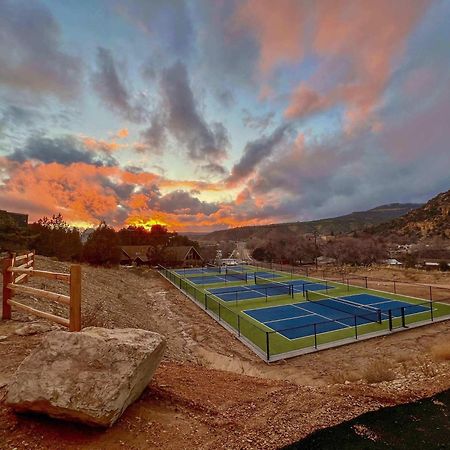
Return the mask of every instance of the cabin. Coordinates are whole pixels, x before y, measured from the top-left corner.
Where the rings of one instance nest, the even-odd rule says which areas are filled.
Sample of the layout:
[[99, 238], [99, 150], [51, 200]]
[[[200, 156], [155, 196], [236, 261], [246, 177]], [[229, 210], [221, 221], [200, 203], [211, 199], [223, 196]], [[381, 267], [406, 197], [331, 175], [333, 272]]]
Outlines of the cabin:
[[26, 228], [28, 224], [28, 215], [19, 213], [9, 212], [5, 210], [0, 210], [0, 221], [3, 220], [9, 220], [13, 221], [16, 225], [22, 228]]
[[202, 266], [204, 262], [203, 258], [198, 251], [192, 246], [175, 246], [171, 247], [166, 247], [163, 251], [161, 257], [164, 265], [168, 267], [189, 267]]
[[120, 246], [121, 251], [120, 264], [126, 265], [130, 265], [134, 264], [139, 265], [144, 265], [149, 263], [149, 259], [148, 255], [149, 251], [149, 245], [141, 245], [139, 246], [133, 245], [129, 246]]

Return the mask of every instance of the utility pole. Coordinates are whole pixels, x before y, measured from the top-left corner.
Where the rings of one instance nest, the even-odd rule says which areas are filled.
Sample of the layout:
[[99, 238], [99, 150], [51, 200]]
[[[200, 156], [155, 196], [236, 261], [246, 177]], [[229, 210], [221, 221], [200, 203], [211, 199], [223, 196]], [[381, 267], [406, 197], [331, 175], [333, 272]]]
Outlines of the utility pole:
[[318, 232], [315, 230], [313, 234], [314, 234], [315, 253], [315, 261], [316, 271], [318, 268], [318, 263], [317, 259], [318, 251], [317, 240]]

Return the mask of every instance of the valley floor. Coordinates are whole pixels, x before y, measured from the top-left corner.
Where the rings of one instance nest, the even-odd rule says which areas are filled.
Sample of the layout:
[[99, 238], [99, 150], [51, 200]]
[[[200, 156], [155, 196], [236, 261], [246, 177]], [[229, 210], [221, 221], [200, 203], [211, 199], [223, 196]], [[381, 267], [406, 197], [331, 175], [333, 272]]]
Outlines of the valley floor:
[[[0, 448], [69, 449], [81, 448], [98, 449], [132, 449], [153, 448], [176, 449], [233, 449], [244, 448], [267, 449], [278, 448], [299, 440], [316, 430], [338, 424], [370, 411], [427, 397], [450, 388], [450, 361], [439, 359], [439, 348], [450, 342], [450, 322], [443, 322], [267, 365], [154, 271], [150, 269], [98, 268], [83, 266], [83, 326], [134, 327], [157, 331], [167, 337], [168, 347], [164, 360], [151, 384], [140, 399], [129, 408], [113, 428], [103, 431], [60, 422], [42, 417], [16, 416], [3, 403], [7, 383], [20, 363], [42, 339], [43, 332], [24, 336], [15, 332], [35, 320], [14, 312], [12, 321], [0, 321]], [[37, 257], [36, 269], [68, 271], [68, 264]], [[52, 281], [32, 281], [37, 287], [56, 288]], [[394, 379], [371, 384], [367, 381], [374, 377]], [[450, 284], [444, 277], [439, 284]]]

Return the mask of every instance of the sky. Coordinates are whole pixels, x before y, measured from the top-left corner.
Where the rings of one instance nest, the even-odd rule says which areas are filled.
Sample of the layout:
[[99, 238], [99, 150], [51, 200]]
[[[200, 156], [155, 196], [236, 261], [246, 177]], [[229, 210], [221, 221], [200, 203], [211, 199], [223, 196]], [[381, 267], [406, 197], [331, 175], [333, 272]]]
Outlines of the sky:
[[102, 220], [113, 226], [165, 224], [172, 230], [201, 232], [237, 226], [318, 219], [366, 209], [393, 202], [422, 202], [450, 188], [450, 1], [421, 0], [157, 0], [0, 0], [0, 209], [28, 213], [30, 222], [59, 212], [71, 224], [82, 227], [96, 226]]

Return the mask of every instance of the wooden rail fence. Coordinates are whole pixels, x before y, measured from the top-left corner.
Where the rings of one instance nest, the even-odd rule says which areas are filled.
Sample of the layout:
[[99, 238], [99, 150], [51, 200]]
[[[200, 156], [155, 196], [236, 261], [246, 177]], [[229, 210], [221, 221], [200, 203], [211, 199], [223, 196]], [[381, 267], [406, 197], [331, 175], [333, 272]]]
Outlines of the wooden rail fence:
[[[81, 265], [72, 265], [70, 269], [70, 274], [38, 270], [34, 269], [35, 263], [35, 253], [33, 251], [18, 255], [12, 253], [3, 260], [3, 300], [2, 319], [11, 319], [11, 312], [13, 308], [23, 312], [35, 315], [57, 323], [67, 327], [71, 331], [81, 331]], [[42, 311], [21, 303], [13, 299], [15, 293], [28, 294], [65, 305], [69, 307], [69, 319]], [[60, 294], [29, 286], [23, 284], [28, 282], [30, 277], [40, 277], [48, 279], [57, 280], [69, 284], [69, 295]]]

